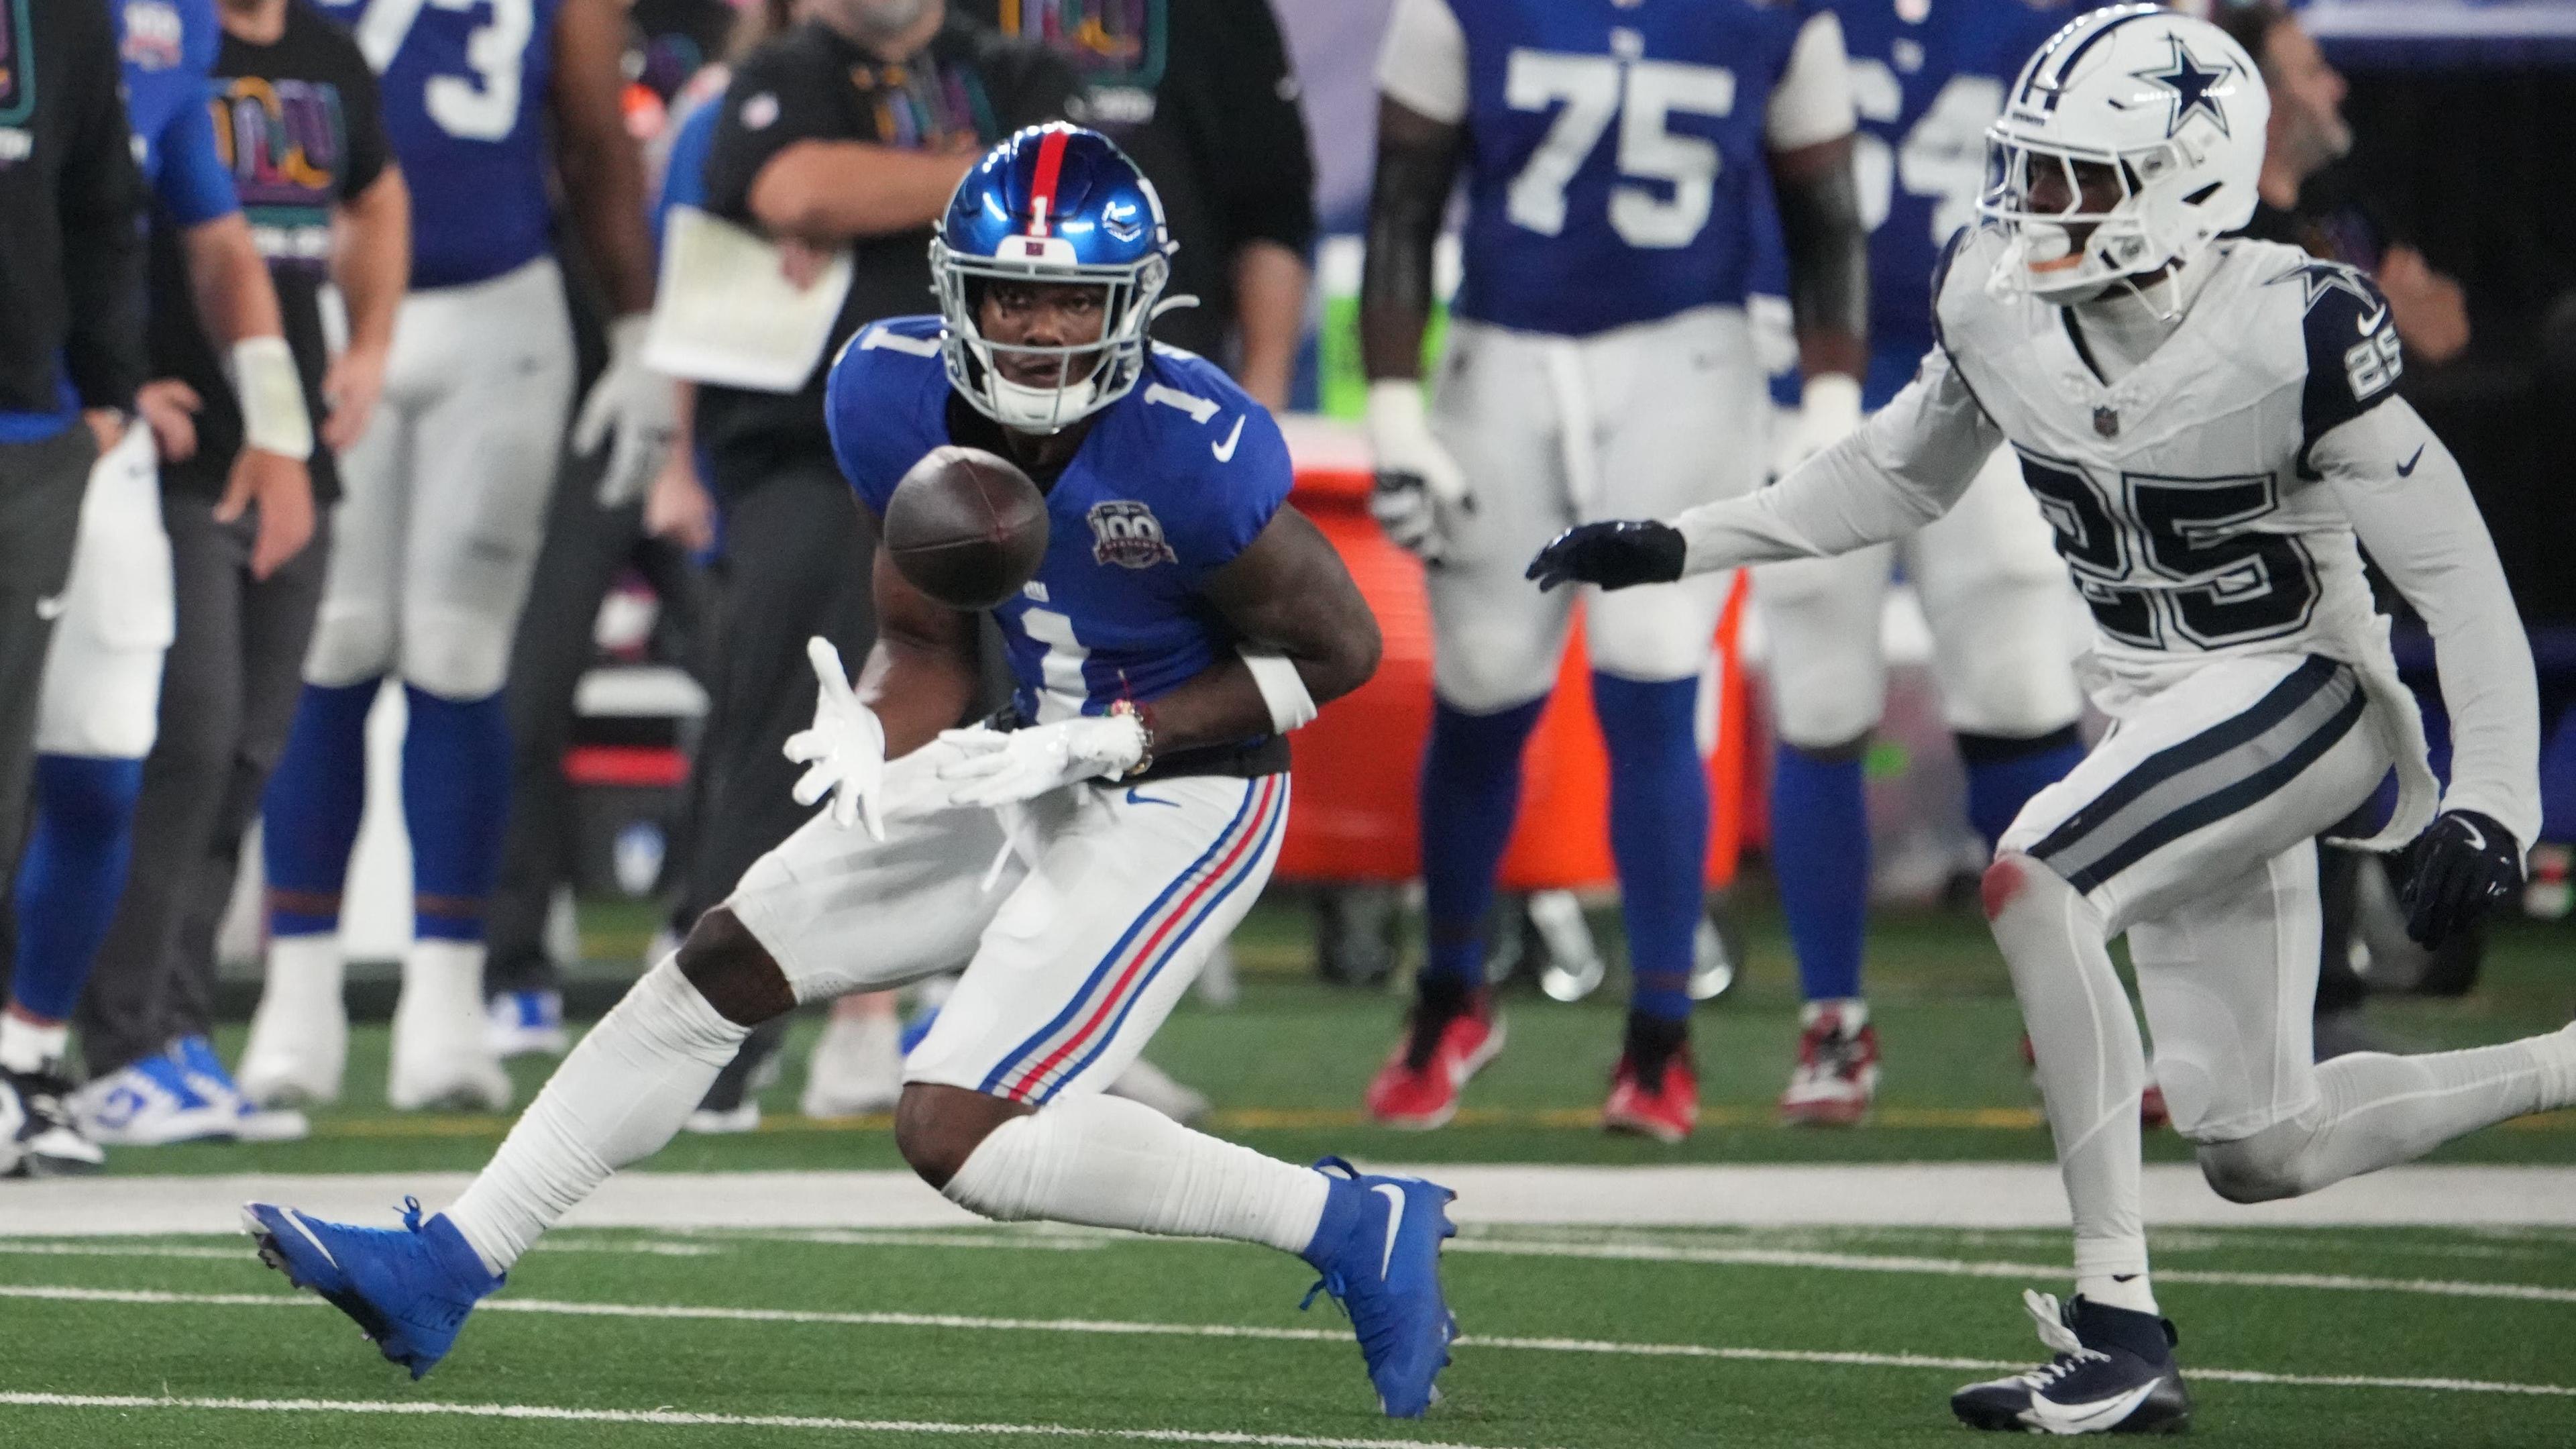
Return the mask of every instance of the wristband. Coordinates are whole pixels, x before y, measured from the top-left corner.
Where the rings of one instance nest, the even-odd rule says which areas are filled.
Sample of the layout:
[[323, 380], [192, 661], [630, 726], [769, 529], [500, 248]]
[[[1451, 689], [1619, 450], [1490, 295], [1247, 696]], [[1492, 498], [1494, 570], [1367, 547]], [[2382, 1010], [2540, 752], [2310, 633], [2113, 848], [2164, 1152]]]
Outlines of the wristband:
[[1278, 652], [1240, 652], [1268, 708], [1274, 734], [1284, 735], [1317, 718], [1318, 708], [1293, 661]]
[[233, 345], [229, 354], [231, 381], [241, 408], [245, 446], [301, 461], [311, 457], [314, 437], [301, 381], [292, 352], [281, 336], [245, 337]]

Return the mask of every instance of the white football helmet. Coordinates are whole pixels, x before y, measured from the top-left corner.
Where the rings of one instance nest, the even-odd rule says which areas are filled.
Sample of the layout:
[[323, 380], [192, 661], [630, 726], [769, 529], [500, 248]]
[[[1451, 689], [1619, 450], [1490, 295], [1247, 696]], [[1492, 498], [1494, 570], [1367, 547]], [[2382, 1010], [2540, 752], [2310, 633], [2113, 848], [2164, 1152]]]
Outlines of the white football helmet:
[[[1993, 291], [2064, 305], [2091, 299], [2122, 279], [2193, 261], [2218, 235], [2245, 225], [2255, 209], [2269, 110], [2268, 93], [2253, 59], [2218, 26], [2150, 4], [2126, 4], [2089, 12], [2060, 29], [2026, 62], [1989, 137], [1989, 176], [1977, 210], [2011, 239], [1988, 282]], [[2117, 204], [2087, 209], [2078, 168], [2087, 164], [2097, 180], [2106, 166], [2120, 190]], [[2048, 205], [2033, 205], [2035, 181]]]

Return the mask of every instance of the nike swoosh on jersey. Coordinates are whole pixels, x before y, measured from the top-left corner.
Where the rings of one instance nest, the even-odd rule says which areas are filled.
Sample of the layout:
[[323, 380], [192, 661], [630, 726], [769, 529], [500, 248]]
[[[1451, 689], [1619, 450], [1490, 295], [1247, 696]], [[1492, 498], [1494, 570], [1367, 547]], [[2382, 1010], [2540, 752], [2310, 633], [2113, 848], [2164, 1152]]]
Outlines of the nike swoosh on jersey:
[[1238, 415], [1235, 425], [1223, 443], [1210, 443], [1211, 450], [1217, 462], [1229, 462], [1235, 454], [1244, 425], [1246, 415]]
[[1126, 793], [1126, 801], [1131, 804], [1146, 804], [1168, 806], [1178, 808], [1178, 802], [1142, 794], [1141, 787], [1131, 787]]
[[2357, 333], [2366, 336], [2376, 331], [2388, 314], [2388, 308], [2384, 305], [2375, 312], [2357, 318]]
[[1389, 1205], [1381, 1267], [1381, 1280], [1386, 1277], [1391, 1267], [1392, 1253], [1398, 1238], [1404, 1206], [1404, 1194], [1402, 1189], [1390, 1183], [1380, 1183], [1372, 1190], [1387, 1199]]
[[51, 596], [41, 596], [35, 602], [35, 612], [40, 620], [49, 621], [58, 619], [65, 612], [67, 596], [63, 593]]
[[2142, 1403], [2163, 1380], [2158, 1378], [2118, 1396], [2092, 1403], [2063, 1405], [2036, 1395], [2021, 1416], [2025, 1423], [2035, 1423], [2060, 1433], [2082, 1432], [2094, 1428], [2106, 1428], [2122, 1421]]
[[2421, 457], [2424, 449], [2420, 443], [2418, 449], [2407, 459], [2396, 465], [2396, 471], [2399, 477], [2409, 477], [2415, 469]]

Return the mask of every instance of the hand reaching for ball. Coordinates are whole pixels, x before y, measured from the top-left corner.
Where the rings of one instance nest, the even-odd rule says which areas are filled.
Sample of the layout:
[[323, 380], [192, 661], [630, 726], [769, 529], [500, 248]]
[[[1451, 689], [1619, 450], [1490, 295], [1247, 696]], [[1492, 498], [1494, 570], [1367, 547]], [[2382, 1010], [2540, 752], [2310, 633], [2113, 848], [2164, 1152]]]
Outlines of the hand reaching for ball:
[[870, 836], [879, 843], [886, 839], [881, 800], [886, 763], [884, 730], [875, 713], [856, 699], [837, 648], [825, 637], [809, 637], [807, 652], [820, 686], [813, 724], [785, 740], [783, 752], [788, 760], [810, 766], [791, 790], [797, 804], [810, 806], [832, 794], [829, 812], [836, 825], [844, 829], [862, 820]]

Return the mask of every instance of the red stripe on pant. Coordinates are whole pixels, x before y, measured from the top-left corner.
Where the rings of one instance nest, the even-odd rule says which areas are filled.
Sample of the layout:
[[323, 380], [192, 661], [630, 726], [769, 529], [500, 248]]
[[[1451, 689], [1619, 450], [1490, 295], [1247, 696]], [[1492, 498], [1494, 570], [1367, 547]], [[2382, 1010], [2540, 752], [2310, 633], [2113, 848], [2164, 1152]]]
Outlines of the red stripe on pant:
[[1280, 775], [1271, 775], [1262, 780], [1263, 798], [1219, 867], [1207, 874], [1164, 918], [1154, 931], [1132, 954], [1105, 998], [1075, 1033], [1007, 1087], [1004, 1094], [1013, 1100], [1026, 1101], [1035, 1093], [1037, 1083], [1058, 1064], [1074, 1054], [1115, 1010], [1141, 976], [1144, 964], [1154, 957], [1164, 939], [1195, 910], [1198, 901], [1220, 882], [1234, 874], [1246, 851], [1262, 837], [1278, 799]]

